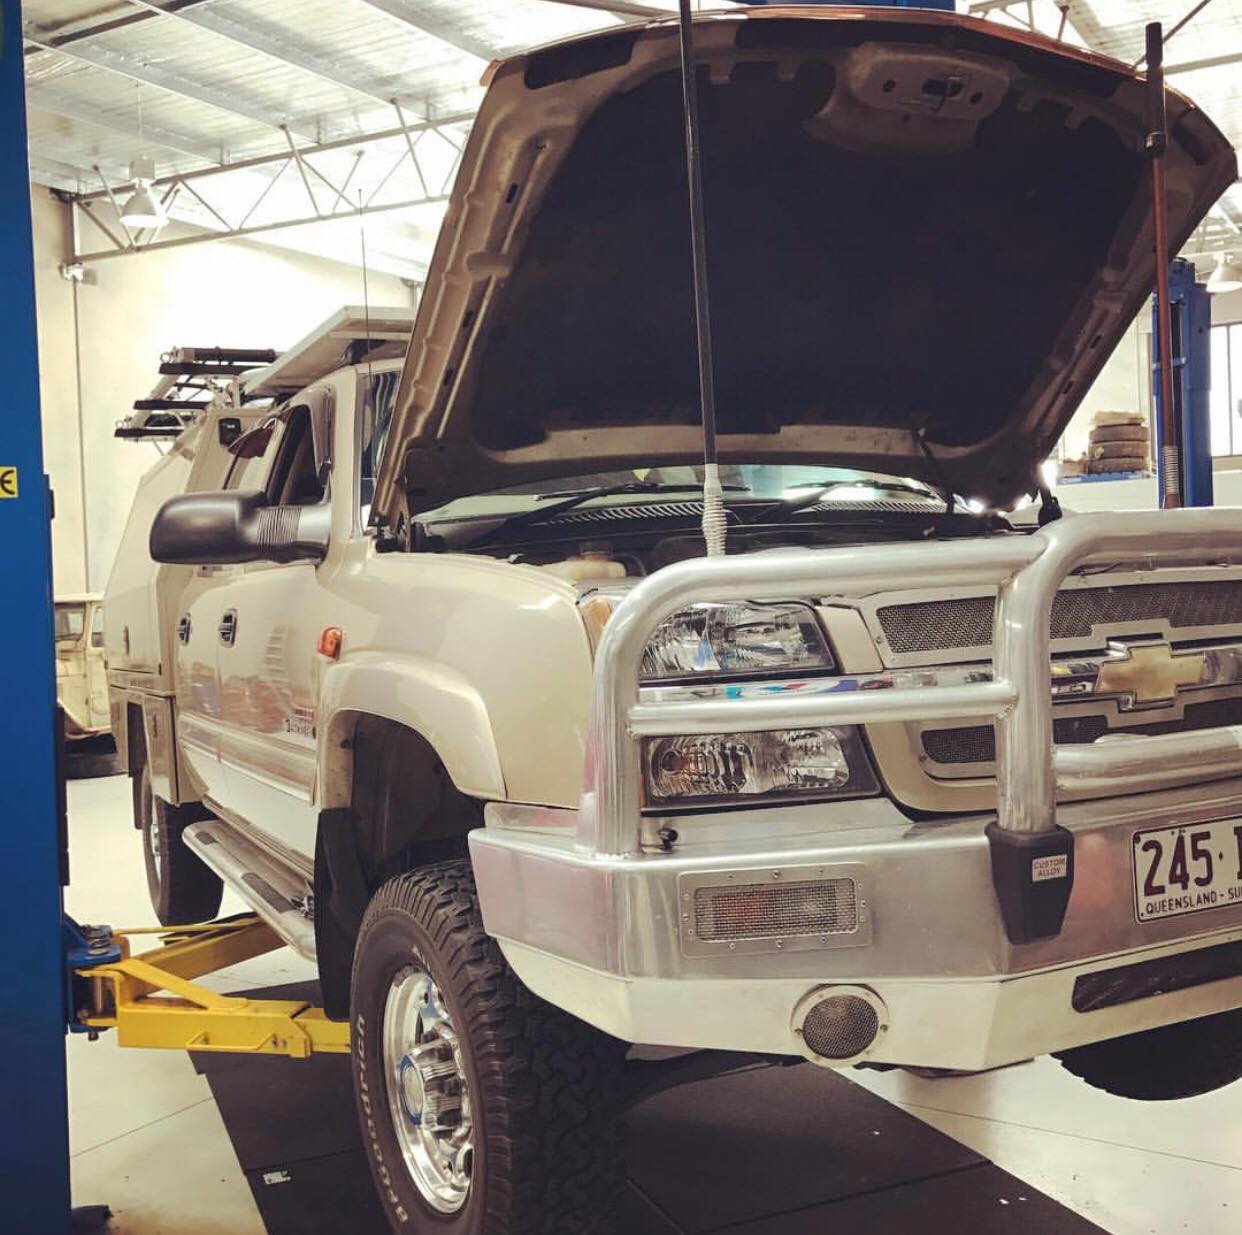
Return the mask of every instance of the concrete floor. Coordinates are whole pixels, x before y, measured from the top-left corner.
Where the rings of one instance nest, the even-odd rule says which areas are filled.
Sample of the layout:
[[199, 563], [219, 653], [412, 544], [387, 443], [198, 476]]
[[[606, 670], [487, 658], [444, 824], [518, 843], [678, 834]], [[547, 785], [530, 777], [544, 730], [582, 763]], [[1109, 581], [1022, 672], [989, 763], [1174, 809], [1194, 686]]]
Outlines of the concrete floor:
[[[928, 1081], [898, 1073], [851, 1072], [851, 1078], [997, 1163], [1009, 1172], [1117, 1235], [1236, 1235], [1242, 1228], [1242, 1085], [1187, 1101], [1152, 1105], [1122, 1101], [1091, 1090], [1047, 1058], [986, 1076]], [[112, 1229], [119, 1235], [264, 1235], [263, 1227], [206, 1083], [182, 1053], [120, 1050], [108, 1035], [93, 1044], [76, 1035], [68, 1041], [71, 1155], [75, 1204], [107, 1202], [116, 1214]], [[81, 921], [123, 926], [152, 924], [138, 836], [131, 825], [128, 780], [118, 777], [69, 784], [71, 883], [66, 895], [67, 910]], [[225, 992], [313, 977], [313, 967], [284, 950], [217, 974], [209, 984]], [[238, 911], [242, 904], [227, 896], [223, 912]]]

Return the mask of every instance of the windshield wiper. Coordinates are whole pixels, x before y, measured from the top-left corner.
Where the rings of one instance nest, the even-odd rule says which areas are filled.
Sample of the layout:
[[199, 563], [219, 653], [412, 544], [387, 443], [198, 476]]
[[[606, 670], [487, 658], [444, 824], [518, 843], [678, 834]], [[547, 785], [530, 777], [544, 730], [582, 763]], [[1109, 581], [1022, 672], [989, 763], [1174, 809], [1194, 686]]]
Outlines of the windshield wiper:
[[783, 518], [815, 505], [839, 488], [865, 488], [875, 491], [892, 491], [913, 493], [935, 502], [935, 495], [922, 487], [900, 481], [880, 481], [868, 478], [861, 478], [857, 480], [838, 481], [825, 485], [820, 482], [805, 482], [792, 487], [812, 490], [807, 494], [786, 500], [775, 506], [762, 511], [762, 519]]
[[[492, 542], [503, 534], [546, 521], [560, 513], [574, 508], [593, 499], [629, 494], [671, 493], [688, 492], [701, 493], [701, 484], [664, 484], [652, 482], [634, 481], [573, 491], [552, 492], [539, 495], [539, 501], [559, 499], [550, 505], [510, 515], [469, 543], [470, 548]], [[726, 492], [750, 492], [745, 486], [723, 486]]]

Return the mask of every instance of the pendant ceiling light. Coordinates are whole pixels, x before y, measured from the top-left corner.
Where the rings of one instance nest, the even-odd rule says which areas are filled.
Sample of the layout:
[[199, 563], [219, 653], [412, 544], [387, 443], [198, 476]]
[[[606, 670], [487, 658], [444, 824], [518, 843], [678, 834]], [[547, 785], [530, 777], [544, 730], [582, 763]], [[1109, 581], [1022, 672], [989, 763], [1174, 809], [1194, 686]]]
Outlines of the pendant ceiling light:
[[1242, 264], [1232, 258], [1230, 254], [1220, 253], [1214, 268], [1207, 281], [1207, 291], [1213, 295], [1242, 290]]
[[142, 229], [162, 228], [168, 221], [164, 208], [154, 191], [155, 169], [153, 161], [145, 157], [138, 157], [131, 162], [130, 172], [135, 188], [122, 207], [121, 220], [127, 227]]

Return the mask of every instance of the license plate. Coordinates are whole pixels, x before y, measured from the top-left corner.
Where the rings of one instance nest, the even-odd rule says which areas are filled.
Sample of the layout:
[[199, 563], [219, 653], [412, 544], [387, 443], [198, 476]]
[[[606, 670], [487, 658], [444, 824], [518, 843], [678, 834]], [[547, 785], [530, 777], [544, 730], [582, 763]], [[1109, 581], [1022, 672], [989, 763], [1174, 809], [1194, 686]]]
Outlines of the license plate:
[[1132, 846], [1137, 920], [1150, 921], [1218, 908], [1242, 905], [1242, 821], [1229, 820], [1144, 830], [1134, 833]]

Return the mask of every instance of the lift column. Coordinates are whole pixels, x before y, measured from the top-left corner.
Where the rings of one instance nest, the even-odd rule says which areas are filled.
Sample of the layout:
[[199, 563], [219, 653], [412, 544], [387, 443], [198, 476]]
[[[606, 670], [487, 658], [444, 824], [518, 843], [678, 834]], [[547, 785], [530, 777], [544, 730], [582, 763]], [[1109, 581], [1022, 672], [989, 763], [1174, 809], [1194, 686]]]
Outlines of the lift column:
[[6, 946], [4, 995], [0, 1011], [0, 1227], [14, 1235], [65, 1235], [70, 1225], [64, 1036], [64, 977], [61, 940], [62, 843], [55, 762], [55, 686], [53, 653], [49, 491], [43, 470], [23, 66], [22, 21], [19, 0], [3, 0], [0, 43], [0, 259], [6, 302], [0, 334], [0, 367], [5, 379], [0, 419], [0, 632], [3, 636], [4, 698], [0, 711], [0, 935]]
[[[1210, 397], [1211, 374], [1210, 355], [1211, 299], [1204, 284], [1197, 282], [1193, 263], [1179, 258], [1170, 265], [1169, 280], [1171, 317], [1174, 422], [1178, 430], [1178, 442], [1169, 444], [1162, 440], [1162, 406], [1159, 356], [1153, 354], [1153, 397], [1155, 405], [1156, 447], [1159, 492], [1164, 494], [1166, 458], [1180, 460], [1179, 488], [1182, 506], [1210, 507], [1215, 503], [1211, 452]], [[1176, 446], [1176, 452], [1165, 452], [1166, 444]], [[1157, 309], [1153, 305], [1153, 324]]]

